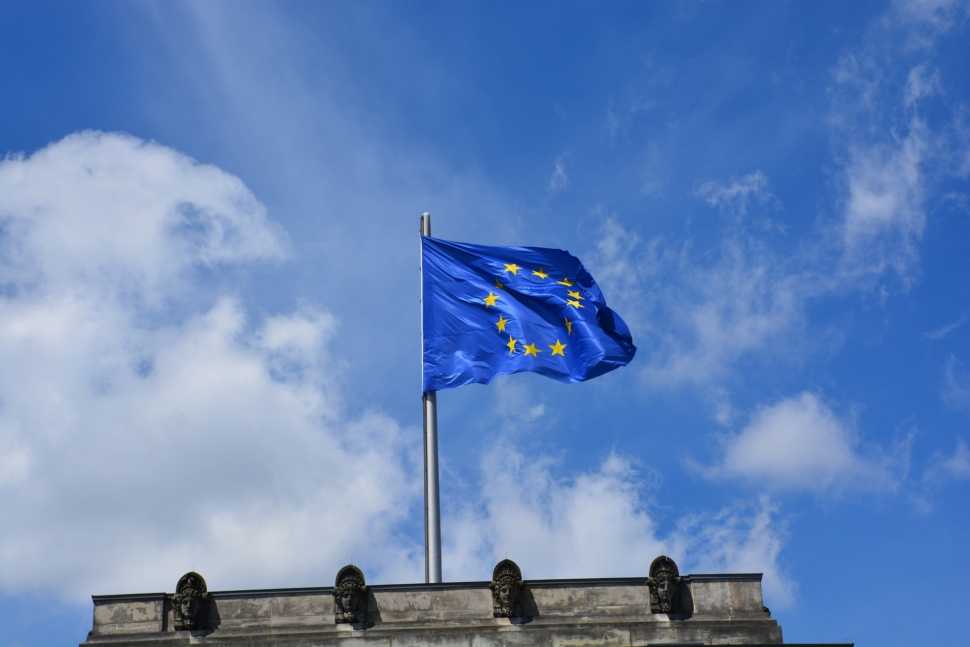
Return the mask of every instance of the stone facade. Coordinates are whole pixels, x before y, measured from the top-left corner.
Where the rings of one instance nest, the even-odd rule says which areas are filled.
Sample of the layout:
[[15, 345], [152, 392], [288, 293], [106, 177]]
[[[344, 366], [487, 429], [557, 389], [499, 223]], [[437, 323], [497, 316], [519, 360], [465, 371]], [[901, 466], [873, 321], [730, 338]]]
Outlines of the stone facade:
[[[518, 567], [507, 559], [498, 565], [492, 581], [435, 584], [363, 585], [363, 574], [353, 566], [342, 568], [335, 587], [241, 591], [206, 592], [190, 627], [186, 629], [185, 612], [179, 612], [180, 594], [94, 595], [93, 627], [82, 647], [136, 647], [198, 645], [262, 647], [415, 647], [419, 645], [475, 647], [552, 646], [556, 647], [727, 644], [747, 646], [782, 644], [782, 630], [762, 602], [761, 574], [685, 575], [666, 582], [675, 596], [667, 612], [658, 612], [657, 577], [557, 580], [522, 580], [510, 590], [500, 585], [515, 580]], [[340, 587], [350, 572], [355, 585], [360, 572], [359, 604], [346, 594], [342, 604]]]

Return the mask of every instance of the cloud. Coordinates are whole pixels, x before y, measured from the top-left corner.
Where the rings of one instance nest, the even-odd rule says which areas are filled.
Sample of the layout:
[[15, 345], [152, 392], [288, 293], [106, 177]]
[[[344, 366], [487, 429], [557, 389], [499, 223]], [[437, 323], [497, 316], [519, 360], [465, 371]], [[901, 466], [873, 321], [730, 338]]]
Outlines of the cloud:
[[604, 218], [593, 250], [583, 256], [613, 305], [652, 350], [643, 360], [642, 379], [650, 389], [698, 388], [711, 402], [719, 421], [728, 422], [732, 408], [726, 387], [737, 364], [747, 358], [771, 355], [791, 360], [800, 350], [797, 333], [804, 324], [806, 302], [824, 292], [825, 283], [802, 271], [799, 258], [783, 258], [769, 249], [760, 239], [730, 227], [713, 248], [702, 253], [694, 250], [691, 241], [675, 245], [660, 237], [644, 241], [614, 216]]
[[892, 491], [898, 487], [901, 471], [898, 463], [902, 458], [875, 452], [866, 454], [861, 450], [850, 421], [840, 418], [816, 394], [805, 392], [782, 400], [759, 409], [742, 430], [727, 437], [723, 446], [723, 456], [715, 467], [700, 469], [711, 478], [737, 478], [774, 490], [797, 490], [823, 492], [848, 488]]
[[644, 570], [652, 557], [662, 553], [664, 548], [655, 537], [653, 521], [642, 505], [632, 464], [616, 455], [608, 457], [598, 469], [564, 480], [555, 477], [549, 459], [527, 459], [507, 445], [489, 452], [482, 461], [483, 496], [482, 509], [464, 513], [446, 567], [452, 580], [473, 575], [462, 571], [462, 565], [473, 565], [481, 573], [482, 556], [487, 555], [496, 561], [505, 555], [513, 558], [529, 570], [528, 578], [618, 576]]
[[555, 460], [541, 457], [526, 457], [504, 441], [491, 449], [482, 459], [482, 502], [460, 509], [445, 544], [445, 579], [481, 579], [497, 561], [508, 556], [524, 567], [526, 578], [627, 576], [646, 572], [652, 559], [662, 553], [673, 555], [684, 572], [765, 572], [766, 595], [773, 605], [786, 606], [792, 602], [795, 587], [779, 562], [787, 534], [777, 508], [765, 497], [753, 505], [741, 504], [727, 507], [712, 514], [688, 515], [678, 520], [667, 534], [660, 533], [649, 503], [656, 488], [632, 459], [613, 452], [605, 457], [598, 467], [565, 479], [557, 473]]
[[779, 506], [766, 496], [759, 496], [755, 502], [728, 506], [709, 516], [692, 515], [681, 520], [674, 536], [687, 554], [693, 555], [696, 572], [763, 572], [766, 603], [781, 608], [789, 607], [794, 603], [797, 593], [797, 584], [786, 572], [781, 563], [780, 556], [788, 535], [787, 523], [781, 518]]
[[686, 277], [689, 296], [683, 302], [671, 302], [671, 315], [680, 324], [668, 338], [661, 354], [647, 369], [646, 378], [655, 384], [684, 382], [702, 384], [722, 377], [737, 360], [745, 355], [764, 350], [785, 337], [801, 322], [801, 295], [790, 277], [775, 276], [770, 263], [750, 256], [742, 242], [728, 242], [723, 250], [723, 255], [713, 266], [699, 269]]
[[834, 136], [842, 149], [839, 184], [841, 195], [838, 208], [839, 281], [847, 286], [870, 286], [888, 276], [897, 278], [903, 290], [909, 290], [920, 276], [920, 248], [929, 213], [935, 200], [934, 190], [945, 178], [962, 175], [963, 152], [960, 148], [961, 108], [940, 100], [946, 92], [941, 74], [934, 64], [937, 42], [965, 15], [970, 4], [945, 0], [912, 0], [894, 3], [885, 14], [873, 22], [856, 47], [842, 55], [833, 69], [832, 104], [830, 118]]
[[682, 385], [709, 387], [722, 381], [741, 358], [771, 351], [781, 341], [787, 339], [803, 322], [803, 305], [806, 294], [797, 275], [787, 273], [773, 254], [743, 238], [725, 238], [719, 245], [712, 260], [705, 262], [686, 257], [668, 277], [670, 281], [665, 286], [659, 306], [659, 321], [666, 321], [658, 349], [647, 363], [644, 376], [648, 384], [659, 387], [674, 387]]
[[914, 281], [919, 259], [919, 246], [926, 223], [926, 179], [922, 169], [930, 152], [930, 136], [925, 124], [914, 117], [905, 136], [898, 140], [883, 144], [858, 144], [850, 150], [848, 163], [845, 168], [846, 192], [844, 203], [842, 236], [847, 272], [859, 275], [877, 275], [893, 269], [907, 288]]
[[966, 480], [970, 479], [970, 445], [962, 438], [957, 438], [953, 452], [949, 453], [939, 450], [933, 453], [925, 465], [920, 479], [908, 494], [911, 503], [917, 511], [927, 514], [933, 510], [938, 499], [941, 491], [949, 482]]
[[905, 43], [912, 49], [924, 49], [932, 46], [940, 35], [948, 31], [963, 17], [967, 15], [969, 4], [964, 0], [896, 0], [892, 5], [889, 15], [890, 23], [905, 28]]
[[616, 216], [608, 215], [602, 220], [593, 248], [583, 254], [586, 264], [607, 296], [610, 306], [620, 312], [627, 323], [635, 329], [644, 330], [651, 322], [643, 315], [653, 291], [649, 287], [650, 279], [658, 273], [665, 261], [661, 258], [662, 246], [660, 240], [653, 240], [644, 245], [639, 235], [626, 226]]
[[[646, 241], [611, 214], [602, 221], [594, 248], [582, 256], [607, 296], [610, 305], [622, 314], [644, 346], [653, 349], [642, 361], [641, 378], [648, 389], [698, 388], [711, 403], [716, 420], [725, 425], [734, 411], [725, 385], [735, 364], [744, 358], [774, 351], [777, 343], [801, 325], [805, 291], [800, 277], [786, 273], [778, 259], [752, 238], [730, 232], [711, 253], [697, 254], [689, 241], [678, 245], [658, 236]], [[789, 353], [797, 348], [789, 342], [784, 350]]]
[[956, 320], [924, 333], [924, 337], [931, 340], [936, 341], [943, 339], [966, 324], [970, 318], [966, 312]]
[[726, 182], [721, 182], [710, 180], [699, 185], [694, 193], [710, 206], [732, 211], [742, 215], [748, 212], [749, 203], [756, 202], [763, 204], [776, 200], [768, 189], [768, 181], [766, 175], [760, 171], [755, 171], [739, 178], [732, 178]]
[[265, 209], [239, 179], [164, 147], [126, 135], [82, 131], [29, 156], [8, 157], [0, 167], [0, 225], [4, 234], [0, 249], [3, 265], [0, 281], [25, 287], [40, 282], [49, 290], [68, 289], [80, 283], [125, 292], [156, 302], [184, 285], [187, 271], [233, 263], [282, 259], [288, 246], [280, 229], [266, 218]]
[[964, 439], [958, 439], [954, 452], [948, 456], [941, 454], [937, 456], [937, 460], [932, 461], [930, 466], [928, 472], [939, 475], [945, 476], [950, 478], [963, 480], [970, 479], [970, 447]]
[[376, 410], [347, 415], [340, 386], [340, 362], [329, 352], [340, 323], [327, 311], [310, 306], [253, 321], [241, 300], [205, 284], [205, 267], [280, 259], [287, 248], [284, 237], [243, 182], [216, 168], [197, 163], [174, 150], [125, 135], [80, 132], [33, 154], [0, 161], [0, 277], [0, 513], [8, 521], [0, 541], [0, 590], [47, 592], [78, 600], [94, 592], [167, 590], [183, 571], [200, 568], [215, 589], [325, 582], [343, 561], [367, 562], [374, 575], [416, 580], [418, 548], [397, 533], [417, 502], [414, 433]]
[[566, 190], [569, 184], [569, 179], [566, 170], [565, 159], [561, 156], [555, 160], [553, 170], [548, 183], [548, 189], [549, 193], [554, 194], [560, 193]]
[[877, 60], [862, 48], [862, 50], [849, 52], [840, 57], [832, 69], [832, 77], [835, 82], [832, 92], [834, 93], [834, 109], [829, 117], [835, 128], [844, 128], [850, 126], [854, 115], [861, 113], [870, 113], [877, 110], [880, 93], [885, 82], [885, 73]]
[[970, 373], [963, 362], [957, 358], [954, 354], [950, 354], [944, 363], [942, 397], [944, 403], [951, 408], [970, 412]]
[[923, 99], [942, 93], [943, 89], [939, 72], [935, 70], [929, 72], [925, 63], [912, 68], [909, 72], [905, 89], [903, 104], [906, 109], [914, 109]]

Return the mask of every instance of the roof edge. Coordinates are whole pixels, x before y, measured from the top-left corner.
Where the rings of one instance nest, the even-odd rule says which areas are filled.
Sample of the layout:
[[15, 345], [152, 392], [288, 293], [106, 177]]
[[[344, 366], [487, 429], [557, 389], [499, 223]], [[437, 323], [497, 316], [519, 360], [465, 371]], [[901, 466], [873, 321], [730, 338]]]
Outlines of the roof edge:
[[[522, 582], [528, 586], [542, 588], [592, 587], [601, 586], [640, 586], [646, 583], [646, 575], [635, 577], [542, 579], [527, 579]], [[333, 586], [309, 587], [231, 590], [223, 591], [210, 591], [209, 595], [216, 599], [227, 599], [247, 597], [267, 597], [321, 594], [332, 594]], [[490, 581], [463, 581], [459, 582], [379, 584], [367, 586], [371, 590], [376, 592], [383, 591], [403, 592], [412, 591], [441, 591], [463, 589], [489, 588]], [[763, 573], [701, 574], [683, 575], [684, 582], [762, 582]], [[159, 592], [158, 593], [104, 594], [90, 596], [94, 603], [155, 600], [165, 597], [169, 593]]]

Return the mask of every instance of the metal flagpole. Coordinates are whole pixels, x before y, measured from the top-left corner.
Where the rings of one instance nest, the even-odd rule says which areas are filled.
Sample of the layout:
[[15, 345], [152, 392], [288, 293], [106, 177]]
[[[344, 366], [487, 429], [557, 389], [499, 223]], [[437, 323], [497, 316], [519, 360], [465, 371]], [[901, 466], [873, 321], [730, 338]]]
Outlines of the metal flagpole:
[[[429, 391], [422, 394], [424, 434], [425, 536], [425, 583], [441, 583], [440, 514], [439, 497], [436, 392]], [[420, 215], [420, 233], [422, 237], [431, 235], [431, 213], [425, 212]], [[423, 254], [422, 252], [421, 273], [421, 286], [419, 302], [421, 307], [422, 369], [423, 371], [423, 343], [424, 339], [423, 320]]]

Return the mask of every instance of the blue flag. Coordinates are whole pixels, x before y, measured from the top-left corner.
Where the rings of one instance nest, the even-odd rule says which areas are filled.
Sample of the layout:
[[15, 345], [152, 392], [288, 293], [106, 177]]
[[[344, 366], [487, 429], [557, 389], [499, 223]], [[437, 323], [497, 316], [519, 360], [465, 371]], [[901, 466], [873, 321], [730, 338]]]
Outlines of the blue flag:
[[620, 317], [607, 307], [602, 292], [577, 258], [563, 250], [534, 247], [499, 247], [476, 245], [422, 237], [423, 288], [423, 391], [435, 391], [475, 382], [487, 383], [498, 374], [534, 371], [564, 382], [584, 381], [630, 363], [636, 352], [629, 329]]

